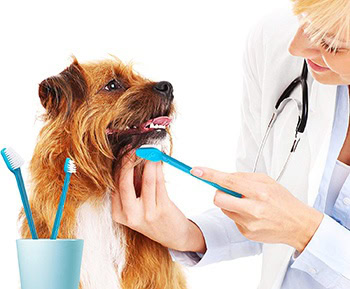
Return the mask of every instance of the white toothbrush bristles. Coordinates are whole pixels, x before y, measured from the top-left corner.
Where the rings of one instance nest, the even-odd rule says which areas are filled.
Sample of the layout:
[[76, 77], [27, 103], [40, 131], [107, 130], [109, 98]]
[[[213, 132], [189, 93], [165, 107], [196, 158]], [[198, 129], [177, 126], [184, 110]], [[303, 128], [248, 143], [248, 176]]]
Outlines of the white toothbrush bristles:
[[144, 144], [146, 145], [141, 145], [140, 148], [156, 148], [160, 150], [162, 149], [162, 146], [159, 144]]
[[70, 160], [68, 164], [68, 172], [72, 174], [72, 173], [76, 173], [76, 166], [73, 160]]
[[18, 168], [24, 164], [24, 161], [21, 156], [17, 153], [10, 147], [8, 148], [6, 148], [5, 151], [4, 151], [11, 166], [13, 170], [17, 169]]

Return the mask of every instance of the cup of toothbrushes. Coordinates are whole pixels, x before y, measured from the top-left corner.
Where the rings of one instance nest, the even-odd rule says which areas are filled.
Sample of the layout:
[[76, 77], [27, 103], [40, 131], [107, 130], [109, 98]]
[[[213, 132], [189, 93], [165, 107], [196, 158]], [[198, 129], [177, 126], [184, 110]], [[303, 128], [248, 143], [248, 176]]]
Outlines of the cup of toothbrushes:
[[16, 241], [21, 285], [21, 289], [79, 289], [80, 273], [84, 241], [80, 239], [18, 239]]

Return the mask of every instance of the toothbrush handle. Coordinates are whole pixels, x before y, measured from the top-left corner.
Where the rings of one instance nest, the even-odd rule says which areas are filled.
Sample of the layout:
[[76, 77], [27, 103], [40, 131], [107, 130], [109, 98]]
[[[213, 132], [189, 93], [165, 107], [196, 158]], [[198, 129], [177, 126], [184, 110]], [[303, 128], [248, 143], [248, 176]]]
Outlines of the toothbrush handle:
[[29, 227], [32, 237], [32, 239], [38, 239], [38, 236], [36, 231], [34, 222], [31, 211], [24, 184], [23, 179], [20, 168], [17, 169], [13, 171], [16, 178], [17, 184], [19, 189], [24, 211], [25, 212]]
[[171, 165], [181, 170], [186, 173], [190, 174], [191, 167], [163, 153], [163, 161], [166, 162]]
[[71, 175], [70, 173], [67, 173], [65, 177], [64, 183], [61, 195], [60, 200], [56, 214], [56, 215], [52, 232], [50, 239], [56, 239], [58, 234], [59, 229], [62, 216], [65, 202], [69, 184]]
[[238, 193], [225, 188], [217, 184], [203, 179], [193, 175], [190, 173], [191, 167], [167, 155], [163, 153], [163, 161], [181, 170], [186, 173], [187, 173], [196, 178], [220, 190], [235, 197], [241, 198], [243, 196], [242, 195]]

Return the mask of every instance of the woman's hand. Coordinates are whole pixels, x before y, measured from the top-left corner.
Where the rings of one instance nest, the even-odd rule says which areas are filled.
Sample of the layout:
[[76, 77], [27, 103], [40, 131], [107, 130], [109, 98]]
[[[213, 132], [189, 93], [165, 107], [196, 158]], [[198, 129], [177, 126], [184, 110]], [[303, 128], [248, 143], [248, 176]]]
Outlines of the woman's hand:
[[261, 173], [226, 173], [207, 168], [199, 167], [191, 169], [191, 173], [206, 180], [216, 183], [226, 188], [242, 194], [243, 198], [236, 198], [217, 189], [214, 200], [214, 204], [222, 209], [223, 212], [236, 223], [237, 227], [244, 236], [251, 240], [268, 243], [285, 243], [295, 248], [300, 252], [302, 252], [314, 234], [322, 220], [323, 214], [315, 209], [308, 206], [293, 196], [287, 189], [265, 174]]
[[134, 173], [135, 149], [122, 159], [121, 171], [119, 173], [119, 179], [116, 175], [116, 180], [118, 191], [114, 192], [112, 196], [112, 210], [113, 220], [141, 233], [166, 247], [182, 251], [186, 251], [205, 252], [206, 248], [204, 238], [200, 230], [194, 223], [187, 219], [183, 213], [179, 210], [169, 198], [166, 189], [161, 162], [157, 163], [146, 161], [142, 178], [141, 197], [136, 197], [133, 179], [134, 179]]

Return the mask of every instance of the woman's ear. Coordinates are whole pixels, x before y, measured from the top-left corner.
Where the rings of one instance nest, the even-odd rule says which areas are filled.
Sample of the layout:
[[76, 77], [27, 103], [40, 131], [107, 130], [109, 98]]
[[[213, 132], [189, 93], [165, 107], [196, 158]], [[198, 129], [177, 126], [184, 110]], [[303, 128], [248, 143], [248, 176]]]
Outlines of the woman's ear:
[[83, 71], [76, 58], [74, 58], [73, 63], [59, 74], [48, 78], [42, 81], [39, 85], [39, 95], [41, 103], [46, 110], [48, 118], [54, 118], [61, 114], [64, 118], [68, 118], [73, 108], [78, 106], [86, 98], [87, 84], [83, 74]]

